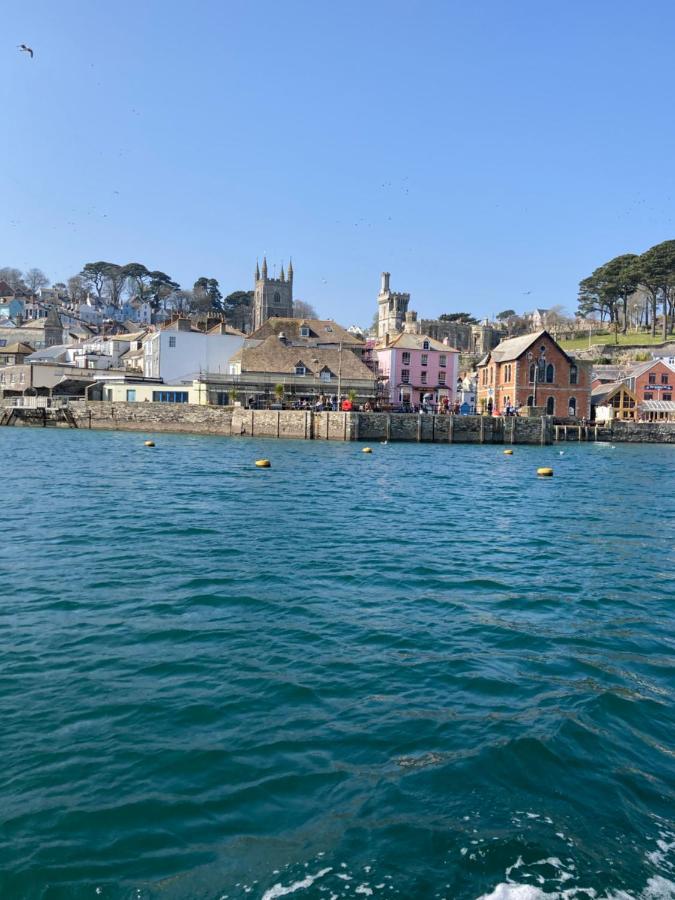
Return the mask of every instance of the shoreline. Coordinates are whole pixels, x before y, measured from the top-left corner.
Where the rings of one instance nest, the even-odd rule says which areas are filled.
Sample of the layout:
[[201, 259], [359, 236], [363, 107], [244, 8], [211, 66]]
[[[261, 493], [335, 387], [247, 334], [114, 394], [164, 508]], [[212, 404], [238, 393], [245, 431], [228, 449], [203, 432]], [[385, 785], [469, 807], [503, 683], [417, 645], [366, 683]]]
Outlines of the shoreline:
[[675, 422], [638, 423], [615, 420], [609, 423], [583, 426], [567, 422], [557, 423], [550, 417], [501, 417], [369, 412], [321, 412], [286, 410], [250, 410], [242, 408], [160, 403], [117, 403], [94, 401], [71, 401], [66, 408], [16, 408], [11, 427], [60, 427], [90, 430], [117, 430], [160, 433], [182, 433], [336, 441], [372, 441], [522, 445], [549, 445], [555, 443], [675, 443]]

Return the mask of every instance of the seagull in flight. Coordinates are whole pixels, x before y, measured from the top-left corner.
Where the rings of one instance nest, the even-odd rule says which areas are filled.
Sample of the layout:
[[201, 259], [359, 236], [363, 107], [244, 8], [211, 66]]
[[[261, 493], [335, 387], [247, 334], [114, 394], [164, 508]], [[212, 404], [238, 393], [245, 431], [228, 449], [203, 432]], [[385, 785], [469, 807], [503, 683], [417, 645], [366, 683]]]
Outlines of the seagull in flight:
[[32, 60], [34, 53], [33, 49], [22, 43], [22, 44], [18, 45], [18, 49], [20, 49], [20, 51], [29, 53]]

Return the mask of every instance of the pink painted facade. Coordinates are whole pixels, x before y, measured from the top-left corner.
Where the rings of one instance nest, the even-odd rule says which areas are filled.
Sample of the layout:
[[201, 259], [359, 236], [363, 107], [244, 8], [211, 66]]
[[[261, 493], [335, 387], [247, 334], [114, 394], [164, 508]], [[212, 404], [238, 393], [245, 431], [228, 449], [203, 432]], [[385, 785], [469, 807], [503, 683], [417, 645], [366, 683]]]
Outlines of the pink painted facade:
[[420, 334], [401, 333], [389, 342], [381, 342], [375, 347], [378, 363], [378, 376], [385, 399], [394, 407], [401, 404], [412, 406], [454, 404], [456, 397], [459, 351], [445, 344]]

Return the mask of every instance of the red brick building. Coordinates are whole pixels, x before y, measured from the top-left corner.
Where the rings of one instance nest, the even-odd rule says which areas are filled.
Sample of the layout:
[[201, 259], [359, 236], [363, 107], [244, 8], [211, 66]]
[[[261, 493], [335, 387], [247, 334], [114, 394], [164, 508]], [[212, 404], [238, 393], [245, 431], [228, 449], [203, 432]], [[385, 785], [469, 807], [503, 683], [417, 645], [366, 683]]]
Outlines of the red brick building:
[[675, 368], [659, 358], [639, 364], [632, 369], [624, 380], [635, 395], [640, 404], [646, 401], [672, 401], [675, 393]]
[[572, 416], [579, 418], [590, 418], [591, 373], [589, 364], [566, 354], [546, 330], [503, 341], [485, 356], [478, 365], [477, 406], [479, 411], [500, 415], [508, 407], [534, 406], [543, 408], [546, 414], [562, 418]]

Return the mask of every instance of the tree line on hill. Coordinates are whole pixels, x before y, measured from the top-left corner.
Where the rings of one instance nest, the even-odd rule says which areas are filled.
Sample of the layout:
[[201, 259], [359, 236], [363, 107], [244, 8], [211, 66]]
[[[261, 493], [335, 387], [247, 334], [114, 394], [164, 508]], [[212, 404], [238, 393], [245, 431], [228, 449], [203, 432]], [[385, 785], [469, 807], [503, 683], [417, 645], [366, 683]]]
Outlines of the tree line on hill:
[[675, 240], [668, 240], [653, 246], [641, 255], [629, 253], [617, 256], [595, 269], [591, 275], [581, 281], [579, 287], [579, 316], [586, 317], [595, 313], [626, 333], [630, 322], [636, 325], [651, 328], [651, 334], [655, 336], [660, 309], [662, 335], [665, 342], [675, 320]]
[[[218, 314], [235, 327], [244, 330], [250, 324], [254, 292], [237, 290], [223, 296], [217, 279], [201, 276], [194, 283], [191, 289], [184, 289], [167, 274], [159, 270], [152, 270], [140, 263], [129, 263], [122, 265], [105, 261], [87, 262], [80, 271], [65, 282], [57, 282], [51, 286], [58, 295], [75, 303], [83, 303], [89, 296], [119, 308], [127, 299], [137, 298], [140, 302], [147, 302], [153, 311], [165, 310], [190, 314]], [[5, 281], [16, 294], [32, 295], [50, 285], [50, 280], [40, 268], [31, 268], [25, 272], [13, 267], [0, 267], [0, 281]], [[294, 302], [294, 315], [314, 318], [318, 315], [311, 304], [298, 300]]]

